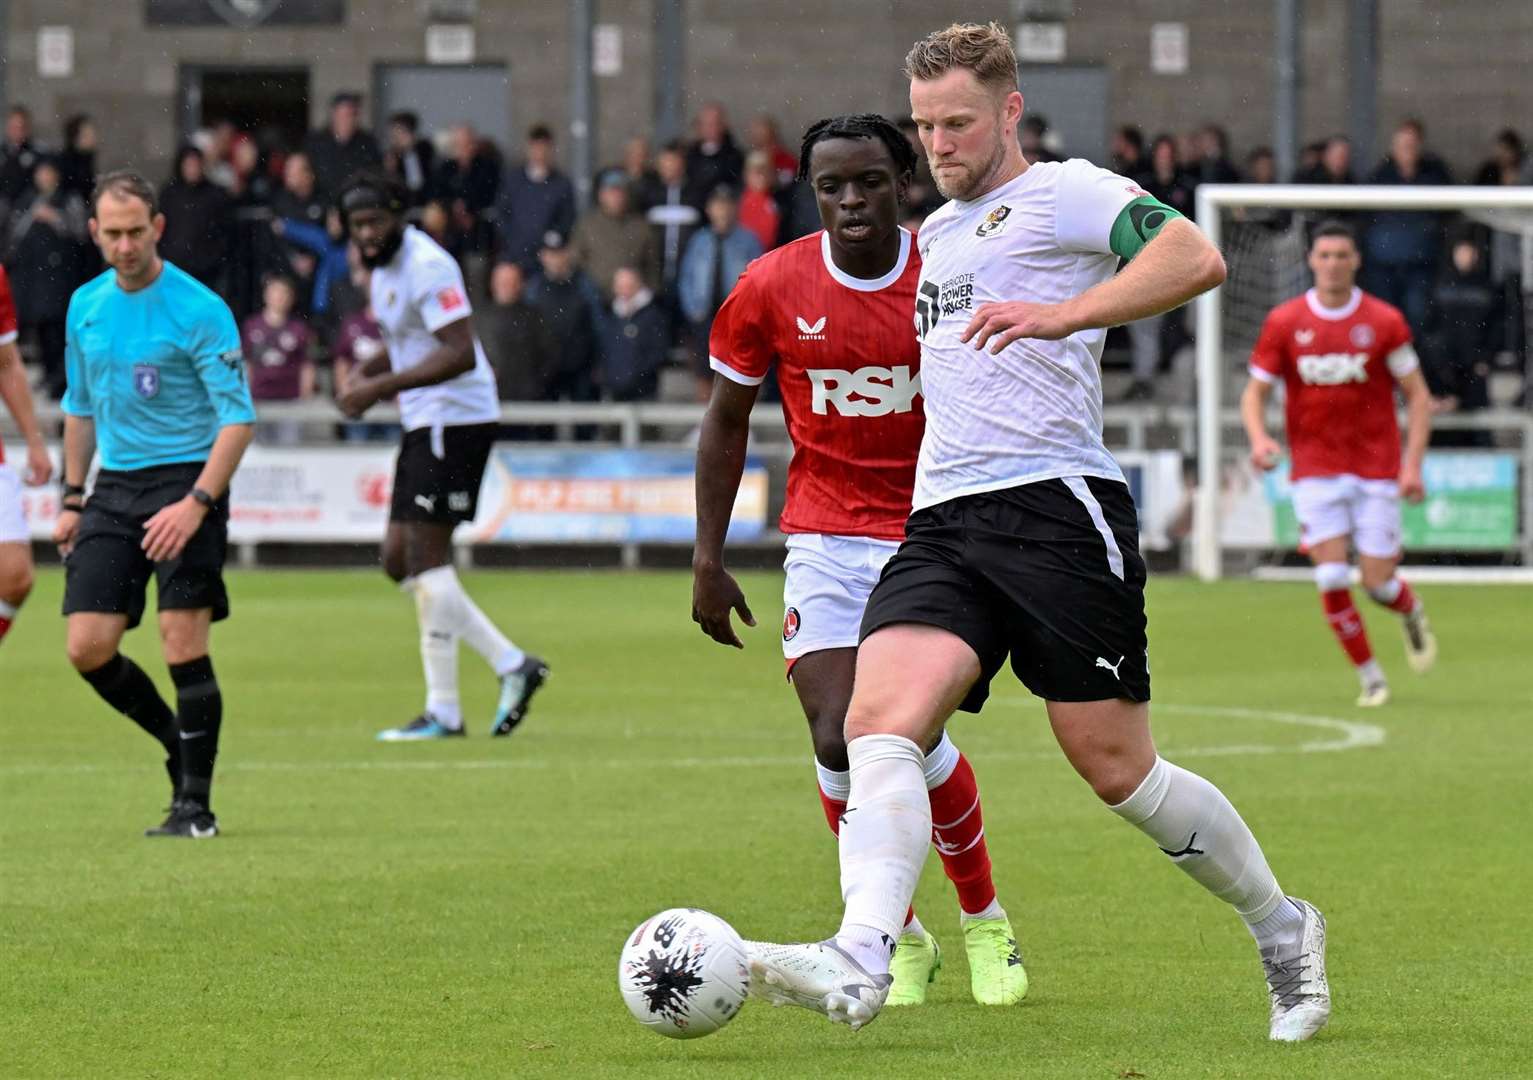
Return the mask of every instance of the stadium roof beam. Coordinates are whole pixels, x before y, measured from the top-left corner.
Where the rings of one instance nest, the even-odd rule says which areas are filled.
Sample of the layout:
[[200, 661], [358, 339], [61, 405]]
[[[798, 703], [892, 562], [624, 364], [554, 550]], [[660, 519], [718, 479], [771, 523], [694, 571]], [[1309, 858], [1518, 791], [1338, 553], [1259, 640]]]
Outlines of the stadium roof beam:
[[570, 0], [570, 106], [571, 168], [578, 206], [582, 212], [590, 203], [594, 166], [594, 151], [596, 136], [594, 69], [592, 53], [596, 0]]
[[1376, 139], [1377, 101], [1378, 0], [1350, 0], [1348, 12], [1346, 69], [1348, 81], [1348, 128], [1354, 151], [1352, 161], [1362, 170], [1370, 169], [1374, 162], [1374, 147]]

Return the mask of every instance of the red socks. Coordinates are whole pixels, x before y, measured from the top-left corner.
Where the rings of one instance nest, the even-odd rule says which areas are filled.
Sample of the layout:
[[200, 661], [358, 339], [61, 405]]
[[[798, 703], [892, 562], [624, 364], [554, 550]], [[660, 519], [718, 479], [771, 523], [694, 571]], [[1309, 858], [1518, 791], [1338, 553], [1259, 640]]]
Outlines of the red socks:
[[[1372, 659], [1371, 649], [1361, 617], [1352, 600], [1350, 590], [1343, 588], [1325, 591], [1320, 594], [1327, 619], [1341, 646], [1355, 666], [1361, 666]], [[1407, 590], [1402, 589], [1401, 597], [1396, 600], [1404, 599]]]
[[984, 836], [982, 812], [976, 778], [966, 757], [959, 753], [956, 766], [948, 778], [936, 787], [929, 790], [933, 824], [933, 843], [938, 852], [947, 875], [953, 884], [964, 912], [974, 914], [984, 911], [997, 897], [991, 876], [991, 864]]

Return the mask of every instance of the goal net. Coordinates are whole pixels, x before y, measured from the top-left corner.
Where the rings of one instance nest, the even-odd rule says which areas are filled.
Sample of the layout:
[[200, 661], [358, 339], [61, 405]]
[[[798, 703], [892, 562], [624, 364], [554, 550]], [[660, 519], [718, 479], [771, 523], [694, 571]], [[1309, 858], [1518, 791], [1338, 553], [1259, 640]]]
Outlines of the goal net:
[[[1533, 239], [1533, 188], [1263, 185], [1203, 185], [1197, 192], [1197, 221], [1226, 257], [1227, 283], [1196, 301], [1196, 475], [1190, 536], [1192, 569], [1205, 580], [1279, 561], [1297, 548], [1297, 528], [1289, 495], [1286, 460], [1269, 474], [1254, 469], [1246, 462], [1246, 439], [1238, 417], [1238, 395], [1245, 384], [1248, 359], [1268, 311], [1311, 286], [1306, 257], [1309, 231], [1322, 219], [1339, 216], [1363, 224], [1371, 213], [1408, 212], [1447, 218], [1447, 237], [1476, 239], [1505, 332], [1496, 335], [1503, 352], [1521, 356], [1533, 303]], [[1461, 429], [1465, 437], [1442, 440], [1460, 445], [1430, 449], [1425, 469], [1428, 500], [1406, 510], [1404, 528], [1407, 552], [1459, 552], [1481, 562], [1518, 560], [1533, 565], [1533, 419], [1526, 410], [1492, 408], [1439, 417], [1433, 428]], [[1268, 422], [1274, 434], [1282, 430], [1281, 391], [1273, 396]], [[1432, 341], [1418, 340], [1424, 366], [1432, 363]]]

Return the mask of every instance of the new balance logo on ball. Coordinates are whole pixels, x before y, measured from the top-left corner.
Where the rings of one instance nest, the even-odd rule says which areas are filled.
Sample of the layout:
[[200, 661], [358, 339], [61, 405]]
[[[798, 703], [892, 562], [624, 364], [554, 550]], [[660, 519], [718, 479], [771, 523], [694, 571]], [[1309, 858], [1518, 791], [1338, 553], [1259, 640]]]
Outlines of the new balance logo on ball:
[[919, 373], [912, 375], [909, 365], [892, 367], [868, 366], [852, 372], [832, 369], [808, 369], [806, 374], [812, 385], [812, 411], [818, 415], [827, 415], [832, 405], [840, 416], [876, 417], [911, 411], [915, 397], [921, 390]]
[[1366, 368], [1368, 353], [1330, 353], [1326, 354], [1300, 356], [1297, 361], [1300, 378], [1305, 383], [1311, 385], [1336, 385], [1352, 382], [1366, 382], [1368, 378]]

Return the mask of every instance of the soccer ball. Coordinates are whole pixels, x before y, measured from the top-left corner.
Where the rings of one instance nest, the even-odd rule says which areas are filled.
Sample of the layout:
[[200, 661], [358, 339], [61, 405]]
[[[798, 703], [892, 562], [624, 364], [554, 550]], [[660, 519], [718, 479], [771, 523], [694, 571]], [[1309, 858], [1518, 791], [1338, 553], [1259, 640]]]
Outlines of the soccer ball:
[[733, 1019], [746, 1000], [750, 979], [745, 944], [735, 930], [719, 917], [696, 908], [676, 908], [662, 911], [641, 923], [625, 941], [618, 968], [619, 989], [630, 1011], [640, 1023], [658, 1034], [677, 1039], [697, 1038], [715, 1032]]

